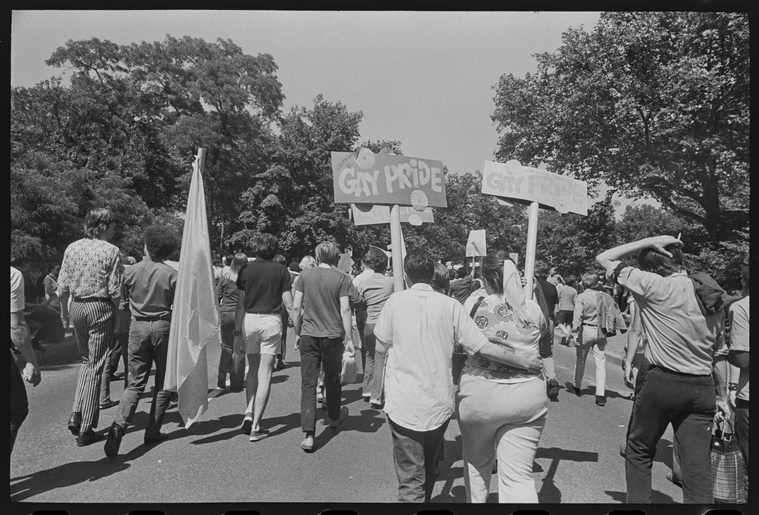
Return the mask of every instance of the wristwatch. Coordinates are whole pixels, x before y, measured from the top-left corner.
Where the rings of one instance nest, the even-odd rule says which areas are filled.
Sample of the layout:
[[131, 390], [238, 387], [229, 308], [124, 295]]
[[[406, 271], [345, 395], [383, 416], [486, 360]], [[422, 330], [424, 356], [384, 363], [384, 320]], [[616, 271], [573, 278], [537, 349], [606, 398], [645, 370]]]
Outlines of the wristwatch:
[[738, 384], [736, 383], [729, 383], [728, 386], [728, 390], [731, 391], [737, 391], [738, 389]]

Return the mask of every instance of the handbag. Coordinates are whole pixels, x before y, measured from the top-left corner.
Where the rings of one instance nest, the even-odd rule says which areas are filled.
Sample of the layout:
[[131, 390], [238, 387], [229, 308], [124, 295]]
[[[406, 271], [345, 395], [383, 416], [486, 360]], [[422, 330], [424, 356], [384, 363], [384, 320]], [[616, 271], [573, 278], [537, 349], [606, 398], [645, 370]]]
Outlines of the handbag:
[[718, 424], [712, 437], [711, 444], [711, 459], [713, 482], [713, 495], [715, 503], [727, 503], [734, 504], [747, 502], [744, 478], [744, 463], [730, 421], [726, 418], [723, 424]]
[[355, 358], [355, 353], [352, 354], [345, 351], [342, 356], [341, 381], [341, 385], [346, 385], [355, 382], [357, 375], [357, 366]]

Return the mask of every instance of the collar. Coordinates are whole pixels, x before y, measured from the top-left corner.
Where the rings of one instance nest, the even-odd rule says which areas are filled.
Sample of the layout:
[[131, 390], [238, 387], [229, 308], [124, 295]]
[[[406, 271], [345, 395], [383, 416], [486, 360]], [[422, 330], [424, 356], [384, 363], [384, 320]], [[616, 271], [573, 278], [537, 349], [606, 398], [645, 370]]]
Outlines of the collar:
[[427, 291], [434, 291], [432, 287], [427, 283], [416, 283], [409, 288], [410, 289], [420, 290]]
[[326, 263], [320, 263], [317, 267], [329, 269], [333, 268], [332, 266]]

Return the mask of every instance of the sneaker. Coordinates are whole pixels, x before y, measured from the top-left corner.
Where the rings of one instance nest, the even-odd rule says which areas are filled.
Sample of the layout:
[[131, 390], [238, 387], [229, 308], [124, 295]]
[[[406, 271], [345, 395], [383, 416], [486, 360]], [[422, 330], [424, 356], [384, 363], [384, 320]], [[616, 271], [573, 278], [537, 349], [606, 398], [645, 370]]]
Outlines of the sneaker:
[[565, 385], [566, 390], [574, 394], [579, 397], [582, 395], [580, 389], [576, 387], [570, 382], [566, 382]]
[[601, 396], [597, 395], [595, 397], [595, 401], [598, 406], [605, 406], [606, 402], [606, 400], [605, 396]]
[[269, 430], [263, 429], [262, 428], [257, 431], [251, 431], [250, 434], [249, 441], [254, 442], [259, 441], [269, 436], [270, 432]]
[[341, 424], [348, 418], [349, 411], [347, 407], [342, 407], [340, 410], [340, 414], [337, 420], [331, 420], [329, 425], [331, 429], [335, 429]]
[[547, 394], [549, 399], [553, 400], [557, 400], [559, 395], [560, 387], [558, 382], [556, 378], [551, 378], [547, 384], [547, 390], [548, 390]]
[[245, 434], [250, 434], [251, 432], [253, 420], [253, 414], [251, 413], [246, 413], [241, 427], [241, 431]]
[[383, 409], [384, 405], [384, 403], [375, 401], [370, 401], [370, 404], [371, 408], [379, 410]]
[[301, 447], [304, 451], [309, 453], [314, 451], [314, 437], [310, 435], [307, 435], [301, 443]]
[[124, 432], [123, 428], [114, 422], [109, 432], [104, 448], [105, 453], [108, 458], [113, 459], [117, 458], [120, 446]]

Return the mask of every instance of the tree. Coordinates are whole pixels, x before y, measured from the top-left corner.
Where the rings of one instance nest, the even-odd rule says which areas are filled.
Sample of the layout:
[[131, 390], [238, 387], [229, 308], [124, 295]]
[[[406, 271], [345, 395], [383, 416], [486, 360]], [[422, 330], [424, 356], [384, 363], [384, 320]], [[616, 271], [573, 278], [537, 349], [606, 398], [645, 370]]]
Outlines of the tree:
[[749, 39], [748, 16], [738, 13], [690, 12], [605, 12], [592, 32], [572, 28], [563, 35], [563, 44], [556, 52], [536, 55], [538, 71], [520, 78], [504, 74], [496, 87], [496, 109], [492, 117], [501, 136], [496, 156], [503, 161], [514, 158], [524, 163], [547, 163], [549, 171], [571, 174], [595, 187], [602, 181], [628, 196], [651, 195], [675, 214], [703, 225], [711, 240], [727, 240], [748, 225], [748, 204], [744, 192], [748, 189], [749, 115]]

